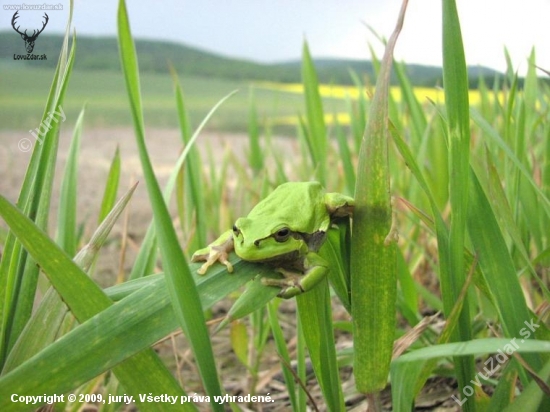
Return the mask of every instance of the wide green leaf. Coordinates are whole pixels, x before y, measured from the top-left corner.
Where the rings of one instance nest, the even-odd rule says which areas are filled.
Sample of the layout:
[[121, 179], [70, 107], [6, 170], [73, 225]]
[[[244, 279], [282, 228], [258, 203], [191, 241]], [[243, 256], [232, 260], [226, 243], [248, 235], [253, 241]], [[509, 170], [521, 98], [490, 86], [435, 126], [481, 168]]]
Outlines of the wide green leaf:
[[[0, 195], [0, 214], [26, 250], [40, 266], [56, 290], [79, 322], [83, 323], [111, 306], [112, 302], [105, 294], [71, 259], [67, 254], [63, 251], [14, 206]], [[169, 391], [175, 394], [185, 394], [165, 366], [159, 362], [157, 355], [150, 349], [140, 353], [114, 368], [115, 373], [127, 392], [137, 398], [140, 393]], [[56, 367], [32, 369], [32, 372], [27, 369], [28, 361], [2, 377], [1, 382], [11, 377], [9, 381], [12, 385], [0, 385], [1, 390], [7, 392], [0, 392], [0, 402], [10, 402], [0, 406], [1, 410], [11, 404], [8, 393], [18, 393], [24, 395], [34, 395], [46, 393], [63, 393], [86, 381], [79, 381], [77, 377], [69, 373], [58, 372]], [[55, 346], [51, 345], [44, 351], [54, 351], [54, 357], [59, 361], [62, 354], [68, 360], [79, 354], [81, 347], [77, 345], [61, 353], [55, 352]], [[144, 403], [140, 405], [143, 410], [157, 410], [161, 405]], [[110, 357], [109, 351], [105, 349], [101, 355]], [[84, 361], [87, 367], [92, 369], [89, 359]], [[148, 375], [143, 371], [148, 370]]]
[[357, 389], [362, 393], [376, 394], [386, 386], [393, 345], [395, 325], [395, 305], [397, 294], [397, 284], [396, 247], [390, 191], [390, 176], [388, 142], [389, 138], [388, 105], [390, 77], [394, 49], [403, 24], [407, 2], [404, 1], [394, 30], [386, 47], [381, 69], [377, 81], [359, 154], [355, 192], [355, 203], [352, 232], [350, 268], [351, 272], [351, 305], [355, 353], [354, 362], [354, 373]]

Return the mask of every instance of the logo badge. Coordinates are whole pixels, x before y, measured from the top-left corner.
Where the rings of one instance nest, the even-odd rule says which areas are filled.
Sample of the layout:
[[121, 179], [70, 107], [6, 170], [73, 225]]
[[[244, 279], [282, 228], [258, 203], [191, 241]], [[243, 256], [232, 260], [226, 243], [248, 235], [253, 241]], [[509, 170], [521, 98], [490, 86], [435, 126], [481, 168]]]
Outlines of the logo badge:
[[18, 15], [19, 11], [16, 11], [13, 16], [11, 21], [13, 29], [19, 34], [20, 34], [25, 43], [25, 47], [28, 55], [32, 53], [34, 48], [35, 42], [38, 37], [42, 32], [46, 26], [49, 20], [49, 17], [47, 13], [44, 13], [44, 21], [41, 29], [34, 29], [32, 35], [27, 34], [27, 28], [24, 32], [20, 31], [20, 25], [16, 26], [16, 21], [20, 16]]

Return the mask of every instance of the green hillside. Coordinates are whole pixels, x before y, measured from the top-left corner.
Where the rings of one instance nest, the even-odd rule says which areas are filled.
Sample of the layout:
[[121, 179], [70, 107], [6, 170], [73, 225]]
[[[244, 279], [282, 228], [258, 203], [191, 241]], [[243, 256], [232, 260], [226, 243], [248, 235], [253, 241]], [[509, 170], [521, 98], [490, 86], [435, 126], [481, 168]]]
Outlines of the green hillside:
[[[139, 58], [140, 70], [144, 73], [168, 73], [168, 62], [172, 63], [180, 74], [194, 76], [213, 77], [234, 80], [261, 80], [281, 82], [301, 82], [300, 60], [271, 64], [264, 64], [226, 57], [183, 44], [165, 41], [136, 40], [136, 47]], [[75, 69], [80, 70], [119, 70], [119, 60], [116, 37], [97, 37], [79, 36]], [[350, 70], [372, 81], [374, 75], [373, 64], [367, 60], [334, 59], [326, 58], [315, 60], [320, 81], [324, 83], [343, 84], [351, 84]], [[62, 41], [62, 36], [43, 34], [37, 39], [34, 54], [47, 54], [47, 60], [18, 62], [29, 66], [55, 67]], [[421, 65], [407, 65], [408, 76], [413, 85], [430, 87], [441, 84], [441, 68]], [[2, 65], [14, 63], [14, 54], [25, 54], [24, 44], [20, 37], [12, 31], [0, 31], [0, 61]], [[493, 70], [481, 67], [471, 67], [470, 72], [471, 87], [476, 87], [478, 78], [482, 75], [490, 85], [499, 73]]]

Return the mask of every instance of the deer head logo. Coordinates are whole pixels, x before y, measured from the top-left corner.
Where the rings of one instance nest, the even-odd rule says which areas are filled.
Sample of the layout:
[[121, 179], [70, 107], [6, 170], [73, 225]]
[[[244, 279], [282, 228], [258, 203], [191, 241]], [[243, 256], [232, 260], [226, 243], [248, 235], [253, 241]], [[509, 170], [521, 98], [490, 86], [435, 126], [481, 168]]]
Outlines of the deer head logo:
[[20, 26], [15, 27], [16, 20], [19, 16], [17, 10], [12, 18], [12, 26], [16, 32], [20, 34], [25, 43], [25, 47], [28, 54], [32, 53], [36, 39], [46, 26], [49, 20], [48, 14], [44, 13], [45, 20], [41, 29], [39, 30], [33, 30], [33, 35], [29, 36], [26, 29], [23, 33], [19, 29]]

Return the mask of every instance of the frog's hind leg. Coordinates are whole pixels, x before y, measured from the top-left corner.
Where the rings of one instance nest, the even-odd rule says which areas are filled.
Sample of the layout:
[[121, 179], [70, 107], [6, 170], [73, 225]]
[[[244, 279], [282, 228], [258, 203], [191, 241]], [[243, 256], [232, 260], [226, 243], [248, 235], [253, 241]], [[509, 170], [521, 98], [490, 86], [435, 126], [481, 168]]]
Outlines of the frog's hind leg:
[[284, 278], [275, 279], [273, 278], [262, 278], [262, 284], [269, 286], [273, 286], [278, 287], [282, 289], [278, 296], [283, 298], [288, 299], [292, 297], [305, 292], [304, 288], [303, 288], [301, 283], [303, 278], [303, 274], [286, 270], [281, 268], [276, 270], [284, 276]]
[[282, 279], [262, 278], [262, 284], [269, 286], [274, 286], [282, 288], [278, 296], [287, 299], [310, 290], [320, 282], [326, 275], [328, 270], [327, 263], [320, 256], [315, 253], [309, 252], [304, 264], [305, 268], [305, 273], [291, 271], [281, 268], [276, 270], [284, 276]]

